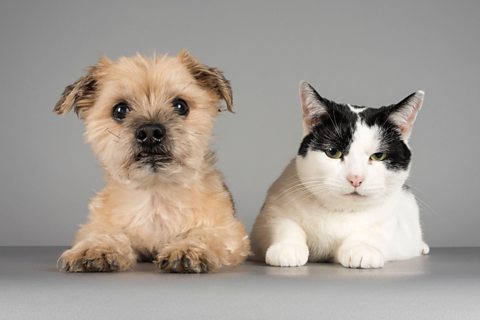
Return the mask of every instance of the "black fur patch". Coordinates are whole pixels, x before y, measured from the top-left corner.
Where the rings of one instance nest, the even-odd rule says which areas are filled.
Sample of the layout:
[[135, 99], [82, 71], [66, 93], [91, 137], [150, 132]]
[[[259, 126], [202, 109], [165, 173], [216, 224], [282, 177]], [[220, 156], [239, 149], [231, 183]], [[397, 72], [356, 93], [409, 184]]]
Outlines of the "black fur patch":
[[232, 194], [229, 189], [225, 182], [224, 181], [223, 186], [224, 190], [228, 193], [230, 200], [232, 204], [233, 212], [234, 217], [236, 213], [236, 209], [234, 200]]
[[387, 157], [384, 161], [387, 168], [391, 170], [405, 170], [408, 168], [411, 158], [411, 152], [403, 140], [399, 130], [389, 119], [390, 114], [397, 109], [397, 105], [393, 105], [389, 106], [384, 106], [378, 109], [368, 108], [359, 113], [360, 117], [364, 123], [371, 127], [377, 125], [381, 130], [381, 151], [387, 153]]
[[303, 140], [297, 153], [304, 158], [309, 149], [316, 151], [325, 151], [331, 148], [338, 149], [347, 155], [352, 139], [358, 118], [357, 114], [351, 111], [347, 105], [339, 104], [320, 97], [323, 105], [327, 108], [327, 113], [322, 115], [318, 120], [318, 122], [307, 136]]

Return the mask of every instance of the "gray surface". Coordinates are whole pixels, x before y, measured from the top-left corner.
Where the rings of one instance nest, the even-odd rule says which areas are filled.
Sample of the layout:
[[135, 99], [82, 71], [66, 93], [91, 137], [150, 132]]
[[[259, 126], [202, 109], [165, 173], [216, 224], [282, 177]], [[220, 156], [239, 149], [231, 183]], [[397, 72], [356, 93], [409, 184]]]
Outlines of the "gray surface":
[[70, 274], [60, 273], [55, 270], [55, 262], [62, 249], [58, 247], [0, 247], [0, 319], [189, 319], [422, 319], [480, 319], [480, 248], [433, 248], [431, 256], [389, 263], [381, 270], [356, 270], [329, 264], [311, 264], [298, 268], [277, 268], [249, 262], [235, 269], [225, 269], [219, 273], [195, 275], [161, 274], [155, 272], [152, 264], [139, 264], [134, 271], [108, 274]]
[[0, 2], [0, 90], [1, 104], [0, 127], [0, 245], [68, 245], [79, 224], [86, 221], [88, 199], [103, 186], [102, 174], [88, 146], [83, 143], [81, 122], [72, 115], [57, 118], [51, 111], [63, 88], [81, 75], [83, 68], [96, 62], [101, 53], [114, 58], [135, 53], [175, 53], [186, 47], [203, 62], [220, 67], [233, 84], [236, 114], [223, 114], [217, 123], [215, 144], [221, 167], [236, 201], [239, 217], [250, 227], [263, 201], [267, 188], [298, 149], [301, 136], [301, 116], [297, 89], [300, 79], [308, 80], [325, 96], [339, 101], [372, 106], [393, 103], [419, 88], [426, 91], [425, 105], [418, 118], [411, 142], [414, 160], [411, 184], [422, 201], [424, 227], [427, 241], [433, 246], [480, 246], [478, 203], [480, 175], [478, 139], [480, 135], [479, 116], [480, 1], [382, 1], [144, 1], [13, 0]]

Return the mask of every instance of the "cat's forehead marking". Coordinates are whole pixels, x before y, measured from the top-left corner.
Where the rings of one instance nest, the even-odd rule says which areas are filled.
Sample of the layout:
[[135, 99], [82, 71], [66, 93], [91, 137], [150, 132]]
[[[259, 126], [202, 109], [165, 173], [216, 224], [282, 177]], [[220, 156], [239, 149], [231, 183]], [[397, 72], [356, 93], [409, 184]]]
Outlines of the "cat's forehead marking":
[[351, 154], [360, 155], [366, 154], [369, 155], [377, 150], [379, 146], [379, 131], [377, 126], [372, 127], [368, 126], [359, 119], [356, 125], [356, 129], [353, 137], [351, 146], [349, 151]]
[[364, 110], [365, 108], [366, 107], [358, 106], [352, 106], [351, 104], [347, 104], [347, 105], [350, 110], [351, 111], [357, 114], [358, 114]]

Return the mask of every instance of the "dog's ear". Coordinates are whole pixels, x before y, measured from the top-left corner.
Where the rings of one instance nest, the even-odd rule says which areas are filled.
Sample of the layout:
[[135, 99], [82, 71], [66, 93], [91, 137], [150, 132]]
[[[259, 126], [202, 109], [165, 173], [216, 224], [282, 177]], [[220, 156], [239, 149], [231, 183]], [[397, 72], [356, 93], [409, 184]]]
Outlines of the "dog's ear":
[[233, 96], [230, 81], [225, 78], [221, 70], [199, 63], [188, 51], [182, 50], [178, 55], [179, 60], [184, 64], [201, 86], [213, 92], [219, 99], [223, 99], [225, 101], [228, 111], [233, 112]]
[[73, 109], [77, 115], [81, 118], [84, 111], [93, 105], [96, 98], [98, 86], [98, 81], [102, 71], [111, 61], [103, 56], [97, 64], [88, 68], [86, 75], [82, 77], [72, 84], [67, 86], [64, 90], [59, 101], [56, 104], [53, 110], [56, 113], [60, 115], [68, 112]]

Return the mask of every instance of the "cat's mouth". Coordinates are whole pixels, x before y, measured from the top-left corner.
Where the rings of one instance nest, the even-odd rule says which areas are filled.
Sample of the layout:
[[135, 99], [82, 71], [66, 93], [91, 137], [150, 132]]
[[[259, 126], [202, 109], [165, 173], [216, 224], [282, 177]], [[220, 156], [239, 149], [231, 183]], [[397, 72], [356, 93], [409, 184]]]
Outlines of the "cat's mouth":
[[365, 198], [366, 196], [361, 194], [356, 191], [353, 191], [353, 192], [345, 194], [346, 196], [354, 198]]

